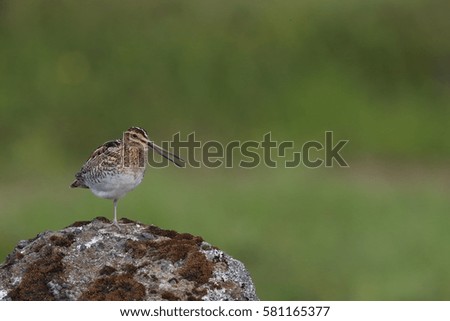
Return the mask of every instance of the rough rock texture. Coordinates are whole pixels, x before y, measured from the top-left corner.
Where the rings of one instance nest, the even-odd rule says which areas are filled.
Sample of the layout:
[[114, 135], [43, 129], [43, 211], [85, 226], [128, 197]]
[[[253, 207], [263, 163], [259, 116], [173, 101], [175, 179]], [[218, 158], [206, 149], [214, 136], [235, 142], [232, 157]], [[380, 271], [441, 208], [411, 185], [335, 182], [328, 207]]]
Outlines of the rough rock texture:
[[21, 241], [0, 267], [0, 300], [258, 300], [252, 281], [243, 264], [207, 243], [200, 237], [168, 230], [123, 219], [120, 230], [104, 218], [97, 218], [90, 222], [77, 222], [59, 232], [48, 231], [40, 234], [34, 239]]

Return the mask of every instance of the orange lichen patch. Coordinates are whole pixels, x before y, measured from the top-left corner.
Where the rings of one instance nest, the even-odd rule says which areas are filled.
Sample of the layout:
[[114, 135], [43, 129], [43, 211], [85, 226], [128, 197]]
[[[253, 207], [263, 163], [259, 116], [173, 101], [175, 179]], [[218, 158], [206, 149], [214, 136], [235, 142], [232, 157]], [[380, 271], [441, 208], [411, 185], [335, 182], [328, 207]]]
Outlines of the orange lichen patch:
[[101, 275], [109, 275], [113, 274], [116, 270], [116, 269], [110, 266], [106, 265], [99, 271], [100, 276]]
[[90, 221], [77, 221], [75, 222], [65, 228], [72, 227], [79, 227], [87, 225], [93, 222]]
[[181, 234], [175, 232], [176, 234], [173, 238], [162, 240], [153, 241], [153, 240], [138, 241], [128, 240], [125, 244], [126, 251], [131, 251], [133, 258], [141, 258], [146, 255], [148, 251], [155, 250], [157, 251], [157, 256], [161, 259], [167, 259], [173, 262], [175, 262], [185, 258], [188, 252], [193, 251], [199, 251], [199, 246], [204, 240], [200, 237], [185, 233]]
[[208, 282], [209, 278], [212, 276], [213, 268], [214, 266], [212, 262], [208, 261], [203, 253], [199, 252], [190, 252], [187, 257], [184, 265], [180, 268], [179, 272], [181, 276], [190, 281], [194, 281], [197, 285], [201, 285]]
[[196, 243], [190, 240], [180, 240], [168, 239], [170, 240], [154, 241], [149, 241], [148, 244], [152, 249], [156, 250], [156, 257], [160, 259], [165, 259], [170, 261], [173, 263], [186, 258], [190, 252], [197, 252], [198, 250]]
[[139, 241], [127, 240], [125, 244], [125, 251], [131, 251], [132, 257], [135, 259], [139, 259], [145, 256], [147, 252], [148, 248], [148, 241]]
[[148, 245], [157, 251], [157, 256], [162, 259], [167, 259], [174, 263], [175, 262], [186, 258], [189, 253], [199, 251], [199, 245], [204, 241], [201, 237], [190, 235], [192, 234], [178, 234], [172, 239], [157, 241], [147, 241]]
[[55, 249], [46, 246], [41, 249], [43, 249], [42, 258], [35, 261], [34, 264], [30, 265], [23, 277], [19, 285], [7, 294], [13, 300], [29, 301], [32, 300], [53, 300], [55, 299], [53, 295], [50, 291], [47, 284], [51, 281], [57, 279], [63, 271], [63, 267], [62, 260], [64, 256], [62, 253]]
[[181, 300], [178, 296], [171, 292], [167, 291], [166, 291], [161, 294], [161, 298], [164, 300], [173, 301], [179, 301]]
[[131, 264], [127, 264], [123, 266], [122, 269], [124, 272], [130, 275], [134, 275], [136, 272], [138, 268], [138, 267], [135, 266]]
[[180, 234], [178, 232], [171, 230], [165, 230], [155, 226], [151, 225], [146, 228], [146, 231], [155, 235], [160, 236], [172, 238]]
[[130, 301], [135, 300], [144, 300], [146, 293], [144, 285], [134, 280], [132, 276], [126, 274], [124, 275], [119, 275], [107, 276], [99, 278], [90, 284], [85, 292], [80, 296], [79, 300], [111, 301], [124, 300]]
[[75, 236], [72, 234], [64, 234], [60, 235], [53, 235], [50, 237], [50, 241], [53, 245], [61, 247], [69, 247], [75, 240]]
[[125, 224], [130, 224], [135, 223], [133, 224], [138, 224], [138, 222], [131, 220], [127, 218], [121, 218], [119, 221], [120, 223]]
[[46, 244], [42, 242], [37, 244], [36, 243], [32, 244], [32, 248], [35, 253], [37, 253], [41, 251], [41, 250], [45, 245]]
[[203, 240], [204, 239], [199, 236], [195, 236], [187, 233], [181, 233], [183, 234], [179, 234], [173, 238], [176, 240], [187, 240], [191, 241], [197, 245], [198, 246], [200, 246], [202, 244]]
[[200, 301], [204, 295], [205, 296], [207, 294], [207, 290], [205, 289], [201, 289], [195, 288], [191, 291], [193, 292], [188, 293], [187, 298], [187, 300], [192, 301]]

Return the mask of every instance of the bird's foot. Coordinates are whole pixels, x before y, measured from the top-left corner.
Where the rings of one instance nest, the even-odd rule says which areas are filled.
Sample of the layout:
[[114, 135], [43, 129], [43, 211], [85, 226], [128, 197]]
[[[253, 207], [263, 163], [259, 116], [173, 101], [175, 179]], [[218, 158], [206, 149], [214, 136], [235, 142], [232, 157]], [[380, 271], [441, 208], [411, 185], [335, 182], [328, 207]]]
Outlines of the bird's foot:
[[121, 229], [117, 220], [115, 219], [114, 218], [112, 225], [115, 225], [118, 229], [119, 231]]

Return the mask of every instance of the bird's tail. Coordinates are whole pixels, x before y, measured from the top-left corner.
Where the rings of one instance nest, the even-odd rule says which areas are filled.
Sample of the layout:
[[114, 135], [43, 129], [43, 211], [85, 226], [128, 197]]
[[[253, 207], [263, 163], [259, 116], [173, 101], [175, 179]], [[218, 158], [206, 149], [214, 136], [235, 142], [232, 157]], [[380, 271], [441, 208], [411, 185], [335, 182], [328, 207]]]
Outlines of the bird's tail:
[[77, 179], [69, 186], [72, 188], [78, 188], [76, 187], [84, 188], [88, 188], [88, 186], [87, 186], [82, 182]]

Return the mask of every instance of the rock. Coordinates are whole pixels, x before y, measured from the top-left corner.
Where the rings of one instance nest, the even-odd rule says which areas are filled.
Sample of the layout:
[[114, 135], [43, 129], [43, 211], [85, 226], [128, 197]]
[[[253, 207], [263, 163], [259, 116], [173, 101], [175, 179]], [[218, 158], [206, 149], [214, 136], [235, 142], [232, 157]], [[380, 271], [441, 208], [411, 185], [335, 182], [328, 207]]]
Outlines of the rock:
[[60, 231], [46, 231], [29, 240], [20, 242], [0, 267], [0, 300], [258, 300], [254, 286], [248, 272], [242, 263], [204, 241], [201, 237], [169, 230], [164, 230], [152, 225], [147, 225], [125, 219], [121, 219], [120, 230], [108, 220], [100, 217], [88, 222], [77, 222]]

